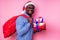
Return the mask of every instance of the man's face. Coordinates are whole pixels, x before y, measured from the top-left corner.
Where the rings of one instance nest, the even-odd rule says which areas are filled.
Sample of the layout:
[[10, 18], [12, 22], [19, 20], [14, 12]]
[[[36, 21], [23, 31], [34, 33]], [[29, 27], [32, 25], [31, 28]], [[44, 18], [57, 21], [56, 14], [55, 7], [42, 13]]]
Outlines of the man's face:
[[26, 12], [31, 15], [34, 13], [34, 9], [35, 9], [34, 5], [31, 4], [26, 7]]

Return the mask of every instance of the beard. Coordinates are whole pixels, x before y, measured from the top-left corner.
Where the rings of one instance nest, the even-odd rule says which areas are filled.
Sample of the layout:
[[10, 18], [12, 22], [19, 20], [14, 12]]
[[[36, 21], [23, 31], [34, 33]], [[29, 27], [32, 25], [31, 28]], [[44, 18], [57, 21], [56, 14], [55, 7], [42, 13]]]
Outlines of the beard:
[[27, 11], [26, 14], [30, 16], [31, 18], [32, 16], [32, 14], [29, 14]]

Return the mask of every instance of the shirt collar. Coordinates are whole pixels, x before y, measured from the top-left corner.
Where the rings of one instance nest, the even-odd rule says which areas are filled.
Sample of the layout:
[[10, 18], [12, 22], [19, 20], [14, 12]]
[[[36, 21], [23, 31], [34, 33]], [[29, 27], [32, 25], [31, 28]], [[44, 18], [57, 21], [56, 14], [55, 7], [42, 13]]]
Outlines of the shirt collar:
[[29, 17], [28, 13], [27, 15], [26, 13], [25, 11], [25, 15], [26, 15]]

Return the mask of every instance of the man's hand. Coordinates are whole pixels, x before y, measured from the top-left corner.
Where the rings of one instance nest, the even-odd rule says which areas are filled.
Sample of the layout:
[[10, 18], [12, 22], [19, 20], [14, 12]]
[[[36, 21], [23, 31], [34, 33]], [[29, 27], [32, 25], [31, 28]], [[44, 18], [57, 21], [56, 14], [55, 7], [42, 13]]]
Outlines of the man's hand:
[[28, 18], [28, 21], [31, 25], [32, 22], [32, 18]]

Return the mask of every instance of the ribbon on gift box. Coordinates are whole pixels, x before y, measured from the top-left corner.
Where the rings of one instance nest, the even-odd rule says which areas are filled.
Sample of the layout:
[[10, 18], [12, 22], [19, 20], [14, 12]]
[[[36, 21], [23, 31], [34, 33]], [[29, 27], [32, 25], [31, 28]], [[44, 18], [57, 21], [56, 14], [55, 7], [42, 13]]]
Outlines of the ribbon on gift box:
[[34, 32], [44, 30], [46, 30], [46, 23], [43, 22], [43, 18], [41, 17], [37, 18], [36, 18], [34, 23], [33, 24], [33, 28]]

